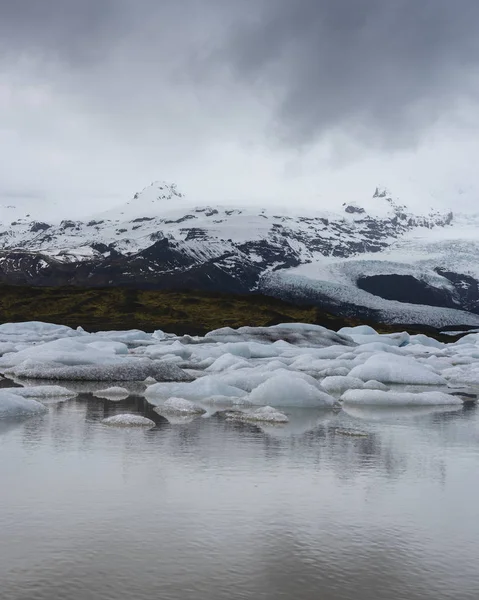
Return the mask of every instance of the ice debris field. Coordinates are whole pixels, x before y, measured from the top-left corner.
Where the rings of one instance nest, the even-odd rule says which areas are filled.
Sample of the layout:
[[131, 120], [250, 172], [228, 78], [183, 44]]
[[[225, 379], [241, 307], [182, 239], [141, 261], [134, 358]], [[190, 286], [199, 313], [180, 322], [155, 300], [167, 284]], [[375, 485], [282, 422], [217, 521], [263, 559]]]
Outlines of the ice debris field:
[[[0, 392], [0, 420], [45, 414], [52, 404], [69, 401], [80, 393], [88, 393], [100, 401], [118, 403], [131, 396], [142, 396], [153, 415], [176, 424], [220, 414], [229, 421], [253, 423], [270, 423], [279, 427], [288, 422], [291, 414], [303, 409], [348, 410], [352, 415], [357, 408], [460, 406], [465, 402], [474, 402], [479, 388], [479, 333], [471, 333], [452, 343], [443, 343], [424, 335], [411, 335], [407, 333], [380, 334], [368, 326], [344, 328], [337, 333], [315, 325], [292, 323], [266, 327], [221, 328], [202, 337], [178, 336], [158, 331], [148, 333], [138, 330], [89, 333], [83, 329], [38, 322], [0, 324], [0, 372], [4, 378]], [[146, 416], [121, 413], [104, 421], [104, 425], [127, 427], [155, 427], [155, 420]]]

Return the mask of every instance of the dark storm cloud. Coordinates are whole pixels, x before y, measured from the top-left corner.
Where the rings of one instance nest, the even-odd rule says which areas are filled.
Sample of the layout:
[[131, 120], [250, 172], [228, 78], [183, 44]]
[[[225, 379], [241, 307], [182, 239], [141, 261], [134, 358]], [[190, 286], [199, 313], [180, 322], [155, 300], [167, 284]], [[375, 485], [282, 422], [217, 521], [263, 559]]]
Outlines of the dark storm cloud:
[[0, 48], [11, 57], [22, 57], [22, 55], [33, 55], [40, 58], [52, 58], [70, 62], [86, 62], [98, 60], [111, 42], [127, 24], [125, 6], [122, 0], [0, 0]]
[[227, 60], [242, 80], [261, 89], [269, 88], [275, 95], [274, 110], [281, 133], [293, 142], [307, 142], [336, 127], [391, 146], [413, 143], [423, 129], [465, 97], [477, 100], [478, 87], [479, 41], [477, 30], [479, 19], [479, 2], [472, 0], [453, 2], [449, 0], [258, 0], [259, 9], [249, 22], [238, 29], [221, 60]]
[[229, 123], [232, 138], [236, 135], [234, 112], [252, 110], [244, 98], [257, 99], [268, 108], [270, 127], [285, 143], [294, 146], [315, 142], [330, 132], [352, 137], [373, 146], [378, 144], [393, 148], [413, 145], [438, 118], [448, 116], [458, 103], [477, 99], [479, 1], [475, 0], [261, 0], [41, 0], [0, 0], [0, 49], [4, 64], [25, 56], [56, 65], [50, 83], [53, 88], [68, 88], [73, 102], [81, 103], [94, 115], [97, 107], [108, 112], [118, 130], [128, 127], [128, 119], [139, 119], [143, 128], [169, 102], [175, 104], [175, 95], [201, 119], [202, 92], [217, 98], [217, 110], [232, 111]]

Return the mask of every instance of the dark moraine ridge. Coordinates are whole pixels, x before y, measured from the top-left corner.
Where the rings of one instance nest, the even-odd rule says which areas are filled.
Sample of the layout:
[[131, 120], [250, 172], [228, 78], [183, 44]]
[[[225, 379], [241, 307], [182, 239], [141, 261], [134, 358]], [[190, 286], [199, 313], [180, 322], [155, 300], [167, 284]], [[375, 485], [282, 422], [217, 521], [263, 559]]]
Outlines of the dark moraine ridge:
[[147, 290], [128, 287], [90, 288], [72, 287], [43, 287], [0, 285], [0, 322], [16, 322], [38, 320], [76, 327], [81, 326], [90, 331], [137, 328], [149, 331], [158, 329], [179, 334], [203, 335], [211, 330], [227, 326], [235, 328], [243, 326], [269, 326], [285, 322], [301, 322], [321, 325], [334, 331], [342, 327], [370, 324], [380, 332], [406, 331], [424, 333], [446, 341], [453, 341], [450, 336], [441, 336], [439, 331], [431, 327], [405, 324], [397, 325], [385, 325], [352, 316], [336, 314], [328, 308], [308, 305], [299, 305], [261, 294], [226, 294], [215, 292], [188, 290]]

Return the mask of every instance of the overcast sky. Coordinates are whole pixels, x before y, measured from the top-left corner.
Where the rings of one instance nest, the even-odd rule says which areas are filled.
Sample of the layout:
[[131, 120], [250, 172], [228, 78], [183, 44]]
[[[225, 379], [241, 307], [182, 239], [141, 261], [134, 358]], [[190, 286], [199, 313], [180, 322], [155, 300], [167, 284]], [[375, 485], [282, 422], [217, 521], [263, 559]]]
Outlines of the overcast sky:
[[425, 207], [433, 204], [474, 209], [477, 185], [478, 129], [479, 4], [478, 0], [175, 0], [0, 0], [0, 203], [25, 202], [38, 206], [50, 200], [76, 214], [106, 208], [125, 200], [155, 179], [174, 181], [193, 201], [252, 203], [294, 203], [324, 208], [342, 200], [366, 202], [377, 184], [387, 185], [407, 203]]

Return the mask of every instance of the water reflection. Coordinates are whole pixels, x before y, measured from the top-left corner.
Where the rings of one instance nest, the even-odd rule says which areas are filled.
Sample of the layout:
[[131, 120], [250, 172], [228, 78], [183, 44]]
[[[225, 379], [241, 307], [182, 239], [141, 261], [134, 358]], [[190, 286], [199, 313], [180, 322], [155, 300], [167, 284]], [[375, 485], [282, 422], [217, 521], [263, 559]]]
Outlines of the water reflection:
[[[185, 424], [173, 424], [160, 417], [137, 395], [120, 402], [107, 402], [85, 394], [49, 409], [48, 414], [10, 425], [4, 422], [0, 431], [0, 500], [0, 575], [2, 600], [63, 600], [146, 598], [212, 600], [223, 598], [369, 600], [376, 597], [390, 600], [475, 599], [479, 583], [476, 561], [479, 556], [478, 484], [473, 476], [479, 466], [477, 409], [388, 411], [291, 411], [289, 424], [282, 428], [230, 422], [218, 417], [196, 419]], [[156, 427], [150, 430], [117, 430], [102, 426], [101, 419], [122, 412], [135, 412], [155, 419]], [[361, 428], [366, 437], [350, 437], [337, 433], [338, 429]]]

